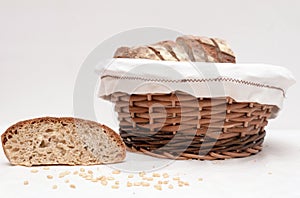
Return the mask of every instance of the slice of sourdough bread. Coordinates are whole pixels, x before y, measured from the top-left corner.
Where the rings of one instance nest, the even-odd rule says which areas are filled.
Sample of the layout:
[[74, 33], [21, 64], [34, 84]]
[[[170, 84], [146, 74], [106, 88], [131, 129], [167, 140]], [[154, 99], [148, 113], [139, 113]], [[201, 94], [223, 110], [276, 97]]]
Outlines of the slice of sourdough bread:
[[16, 165], [32, 166], [35, 165], [90, 165], [121, 162], [125, 158], [126, 152], [125, 146], [120, 136], [108, 127], [92, 121], [75, 118], [67, 118], [43, 117], [19, 122], [11, 126], [2, 134], [1, 139], [4, 152], [11, 164]]
[[188, 55], [184, 50], [182, 46], [180, 46], [176, 43], [175, 42], [170, 40], [165, 40], [167, 41], [163, 41], [156, 43], [161, 45], [164, 46], [169, 52], [169, 53], [173, 55], [177, 61], [190, 61], [190, 59]]
[[159, 57], [160, 57], [161, 60], [170, 61], [178, 61], [165, 47], [159, 44], [155, 44], [151, 45], [148, 45], [149, 48]]

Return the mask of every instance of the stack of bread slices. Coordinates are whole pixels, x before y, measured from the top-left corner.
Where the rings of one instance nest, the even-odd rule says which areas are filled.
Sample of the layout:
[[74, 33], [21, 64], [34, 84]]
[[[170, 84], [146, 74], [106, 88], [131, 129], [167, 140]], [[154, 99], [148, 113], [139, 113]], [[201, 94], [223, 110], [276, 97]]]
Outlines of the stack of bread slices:
[[177, 37], [176, 41], [166, 40], [168, 41], [163, 41], [153, 44], [141, 46], [129, 47], [122, 47], [118, 48], [114, 55], [114, 58], [134, 58], [147, 59], [167, 61], [180, 61], [203, 62], [233, 63], [235, 63], [235, 55], [226, 41], [218, 38], [211, 38], [200, 36], [183, 35], [183, 36]]

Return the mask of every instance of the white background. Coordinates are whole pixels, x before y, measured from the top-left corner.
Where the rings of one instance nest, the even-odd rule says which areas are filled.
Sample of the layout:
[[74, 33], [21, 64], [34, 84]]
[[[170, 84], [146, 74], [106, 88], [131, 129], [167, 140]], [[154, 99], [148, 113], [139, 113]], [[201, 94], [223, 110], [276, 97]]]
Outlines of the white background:
[[[183, 33], [224, 38], [230, 43], [240, 63], [265, 63], [284, 66], [293, 72], [297, 80], [300, 76], [299, 54], [300, 38], [300, 0], [254, 0], [250, 1], [232, 0], [222, 1], [210, 0], [203, 1], [195, 0], [191, 1], [157, 0], [146, 1], [136, 0], [118, 1], [114, 0], [104, 1], [29, 0], [25, 1], [0, 0], [0, 122], [1, 130], [19, 120], [49, 115], [62, 116], [73, 114], [73, 91], [75, 80], [82, 63], [94, 48], [113, 35], [129, 29], [148, 26], [153, 26], [172, 29]], [[161, 195], [203, 197], [300, 197], [298, 185], [300, 176], [299, 167], [299, 127], [298, 123], [299, 111], [298, 99], [300, 86], [299, 82], [290, 89], [279, 117], [269, 123], [267, 136], [263, 151], [257, 155], [247, 158], [216, 162], [202, 161], [177, 161], [162, 172], [168, 171], [174, 176], [180, 176], [190, 182], [190, 187], [181, 189], [154, 191], [153, 187], [146, 190], [139, 188], [128, 189], [123, 187], [118, 191], [83, 182], [71, 178], [77, 185], [77, 190], [72, 190], [60, 180], [58, 192], [50, 188], [58, 180], [49, 181], [45, 178], [47, 173], [43, 172], [33, 176], [27, 168], [10, 166], [1, 150], [0, 155], [0, 197], [16, 197], [22, 193], [22, 197], [58, 197], [67, 194], [74, 197], [115, 195], [125, 197], [157, 197]], [[68, 167], [52, 167], [50, 173], [56, 175], [61, 171], [70, 170]], [[109, 122], [112, 109], [105, 108], [102, 115], [108, 115], [102, 122]], [[110, 171], [109, 167], [97, 166], [92, 170]], [[203, 184], [197, 182], [197, 177], [203, 177]], [[23, 181], [29, 179], [29, 186], [24, 186]], [[127, 158], [125, 165], [135, 162]]]
[[[8, 125], [20, 120], [45, 115], [52, 115], [56, 116], [73, 115], [73, 90], [75, 79], [81, 65], [92, 50], [103, 41], [120, 32], [134, 28], [149, 26], [168, 28], [187, 34], [201, 35], [224, 38], [230, 43], [236, 54], [238, 63], [266, 63], [284, 66], [293, 72], [297, 80], [300, 76], [299, 56], [300, 36], [300, 1], [296, 0], [263, 0], [242, 1], [236, 0], [218, 1], [214, 0], [206, 1], [182, 1], [160, 0], [142, 1], [138, 0], [122, 1], [94, 1], [38, 0], [20, 1], [0, 0], [0, 125]], [[298, 100], [300, 84], [296, 84], [290, 89], [282, 111], [277, 119], [271, 121], [268, 127], [274, 129], [299, 129], [298, 120]]]

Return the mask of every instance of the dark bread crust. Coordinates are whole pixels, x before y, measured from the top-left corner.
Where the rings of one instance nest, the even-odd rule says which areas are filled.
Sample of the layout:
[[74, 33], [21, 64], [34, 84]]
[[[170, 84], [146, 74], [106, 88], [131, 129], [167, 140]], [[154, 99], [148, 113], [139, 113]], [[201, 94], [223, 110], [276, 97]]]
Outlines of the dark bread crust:
[[[19, 128], [25, 125], [30, 125], [36, 123], [41, 123], [46, 122], [53, 123], [70, 124], [74, 124], [76, 127], [76, 123], [81, 124], [85, 123], [89, 125], [90, 126], [103, 129], [103, 132], [110, 138], [117, 143], [117, 146], [123, 151], [119, 158], [124, 159], [126, 156], [126, 148], [124, 143], [119, 135], [113, 130], [107, 126], [93, 121], [78, 118], [68, 117], [39, 117], [41, 118], [37, 118], [21, 121], [16, 123], [9, 127], [1, 136], [2, 148], [3, 146], [4, 153], [9, 161], [11, 162], [10, 156], [7, 152], [5, 146], [8, 140], [8, 138], [12, 137], [16, 135], [14, 131]], [[97, 157], [95, 157], [95, 163], [92, 164], [100, 164], [103, 163], [98, 161]], [[82, 165], [93, 165], [89, 163], [85, 164]], [[64, 165], [76, 165], [74, 164], [68, 164], [68, 163]], [[92, 152], [90, 156], [93, 156]]]
[[218, 54], [218, 48], [210, 38], [199, 36], [195, 36], [196, 39], [200, 44], [205, 52], [205, 53], [207, 56], [207, 61], [210, 62], [222, 62], [222, 58], [221, 60]]

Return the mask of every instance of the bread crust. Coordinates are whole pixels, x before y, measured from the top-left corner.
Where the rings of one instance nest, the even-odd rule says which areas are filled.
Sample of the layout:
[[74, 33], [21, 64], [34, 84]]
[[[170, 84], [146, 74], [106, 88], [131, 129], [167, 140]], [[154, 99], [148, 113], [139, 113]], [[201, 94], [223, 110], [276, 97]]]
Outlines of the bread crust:
[[[125, 159], [126, 155], [126, 147], [120, 136], [113, 130], [107, 126], [96, 122], [94, 121], [78, 118], [68, 117], [38, 117], [40, 118], [35, 118], [22, 121], [16, 123], [10, 126], [1, 136], [2, 147], [5, 155], [10, 162], [11, 164], [11, 160], [9, 155], [6, 150], [5, 145], [8, 140], [7, 141], [7, 136], [11, 135], [11, 136], [15, 135], [11, 132], [18, 128], [25, 125], [29, 125], [34, 123], [37, 122], [50, 122], [54, 123], [58, 122], [63, 123], [69, 123], [73, 124], [80, 123], [87, 123], [90, 125], [97, 127], [102, 128], [104, 133], [105, 133], [111, 138], [115, 141], [117, 142], [118, 147], [120, 147], [123, 152], [122, 152], [121, 156], [122, 160]], [[100, 164], [103, 162], [98, 162], [94, 164]], [[84, 165], [92, 165], [87, 163], [88, 164], [81, 164]], [[68, 165], [76, 165], [74, 164], [65, 164]], [[90, 151], [91, 155], [93, 155]], [[97, 159], [97, 157], [94, 158]]]
[[230, 63], [236, 63], [235, 56], [229, 45], [225, 40], [217, 38], [212, 38], [211, 40], [214, 42], [218, 49], [219, 53], [219, 58], [221, 61], [219, 62]]

